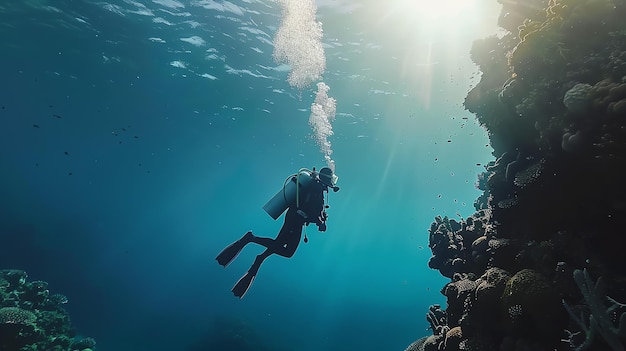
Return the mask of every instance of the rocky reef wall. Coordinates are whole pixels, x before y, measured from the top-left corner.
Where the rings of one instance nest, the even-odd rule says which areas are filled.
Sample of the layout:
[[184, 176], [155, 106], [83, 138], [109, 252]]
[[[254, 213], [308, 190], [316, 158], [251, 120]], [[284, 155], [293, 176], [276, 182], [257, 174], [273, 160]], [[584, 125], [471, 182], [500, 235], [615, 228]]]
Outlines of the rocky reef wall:
[[481, 80], [467, 95], [464, 105], [488, 132], [495, 159], [478, 178], [477, 187], [484, 192], [474, 203], [476, 213], [462, 220], [438, 216], [429, 229], [431, 256], [429, 266], [451, 280], [440, 292], [447, 298], [446, 306], [432, 305], [427, 315], [433, 334], [416, 341], [406, 351], [427, 350], [535, 351], [550, 350], [626, 350], [626, 212], [626, 0], [499, 0], [503, 7], [498, 24], [505, 33], [475, 41], [470, 55], [482, 72]]

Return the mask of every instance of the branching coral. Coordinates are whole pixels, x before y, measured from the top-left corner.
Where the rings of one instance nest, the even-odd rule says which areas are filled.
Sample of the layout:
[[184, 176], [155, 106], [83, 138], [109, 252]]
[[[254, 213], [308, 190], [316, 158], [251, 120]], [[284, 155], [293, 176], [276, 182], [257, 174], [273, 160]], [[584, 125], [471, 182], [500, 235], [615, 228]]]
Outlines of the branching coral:
[[[588, 349], [593, 343], [599, 333], [613, 351], [625, 351], [624, 345], [620, 339], [626, 338], [626, 312], [622, 312], [619, 318], [618, 327], [611, 320], [611, 314], [621, 309], [626, 308], [626, 305], [618, 302], [606, 295], [605, 290], [606, 288], [602, 277], [598, 278], [595, 284], [592, 280], [587, 270], [575, 270], [573, 274], [574, 279], [582, 294], [588, 308], [588, 312], [582, 311], [579, 317], [570, 306], [563, 300], [563, 305], [572, 319], [581, 329], [585, 336], [584, 342], [579, 345], [572, 345], [576, 351], [580, 351]], [[568, 331], [569, 337], [566, 341], [572, 343], [573, 337], [580, 332], [574, 333]], [[608, 303], [608, 308], [605, 303], [605, 299]]]
[[14, 287], [17, 286], [22, 285], [26, 282], [27, 274], [25, 271], [13, 269], [4, 269], [0, 271], [0, 276], [4, 280], [8, 282], [10, 286]]
[[426, 316], [426, 318], [430, 325], [430, 329], [432, 330], [434, 335], [445, 335], [450, 328], [448, 327], [447, 323], [447, 315], [446, 311], [442, 310], [440, 304], [434, 304], [429, 307], [429, 311]]
[[489, 211], [481, 210], [466, 219], [459, 222], [453, 219], [437, 216], [431, 225], [430, 229], [429, 246], [433, 254], [428, 264], [430, 268], [439, 270], [441, 274], [449, 278], [453, 278], [454, 272], [471, 272], [475, 270], [479, 270], [483, 268], [476, 265], [472, 256], [472, 244], [477, 238], [486, 234], [493, 234], [494, 229], [488, 222]]

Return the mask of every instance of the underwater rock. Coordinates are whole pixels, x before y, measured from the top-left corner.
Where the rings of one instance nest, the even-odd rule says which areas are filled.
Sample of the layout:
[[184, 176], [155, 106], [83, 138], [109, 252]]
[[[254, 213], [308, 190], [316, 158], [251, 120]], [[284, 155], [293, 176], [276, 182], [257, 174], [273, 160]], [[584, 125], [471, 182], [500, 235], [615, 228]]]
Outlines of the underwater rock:
[[548, 5], [548, 0], [528, 0], [524, 2], [510, 1], [498, 0], [498, 3], [502, 4], [502, 9], [498, 19], [498, 25], [503, 28], [512, 32], [516, 31], [521, 24], [527, 19], [540, 19], [543, 15], [542, 9]]

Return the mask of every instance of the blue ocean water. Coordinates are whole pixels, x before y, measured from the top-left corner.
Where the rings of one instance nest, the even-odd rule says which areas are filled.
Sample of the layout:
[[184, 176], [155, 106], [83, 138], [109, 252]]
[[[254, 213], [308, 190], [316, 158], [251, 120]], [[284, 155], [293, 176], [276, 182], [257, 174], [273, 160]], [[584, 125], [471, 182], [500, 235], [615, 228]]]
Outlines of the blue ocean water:
[[249, 293], [240, 301], [229, 290], [263, 248], [250, 245], [226, 270], [214, 261], [217, 252], [249, 230], [263, 236], [276, 236], [283, 220], [273, 221], [261, 208], [281, 187], [285, 178], [303, 167], [323, 167], [325, 163], [308, 122], [316, 87], [297, 90], [286, 82], [289, 68], [273, 61], [273, 37], [283, 15], [278, 3], [268, 0], [214, 1], [143, 0], [87, 1], [8, 0], [0, 4], [0, 109], [0, 268], [24, 269], [32, 279], [48, 281], [52, 290], [69, 296], [67, 307], [78, 333], [96, 338], [99, 350], [203, 350], [215, 334], [236, 326], [262, 350], [401, 350], [426, 332], [425, 312], [430, 304], [444, 302], [439, 291], [446, 280], [428, 268], [428, 227], [435, 216], [464, 217], [474, 212], [476, 176], [492, 158], [486, 133], [461, 106], [477, 70], [468, 57], [472, 41], [495, 32], [498, 4], [488, 5], [460, 26], [445, 22], [424, 30], [419, 12], [407, 16], [402, 6], [429, 11], [402, 1], [318, 1], [317, 19], [323, 24], [326, 68], [323, 78], [338, 106], [330, 140], [341, 191], [329, 194], [328, 230], [323, 234], [308, 226], [308, 239], [290, 259], [274, 256], [265, 261]]

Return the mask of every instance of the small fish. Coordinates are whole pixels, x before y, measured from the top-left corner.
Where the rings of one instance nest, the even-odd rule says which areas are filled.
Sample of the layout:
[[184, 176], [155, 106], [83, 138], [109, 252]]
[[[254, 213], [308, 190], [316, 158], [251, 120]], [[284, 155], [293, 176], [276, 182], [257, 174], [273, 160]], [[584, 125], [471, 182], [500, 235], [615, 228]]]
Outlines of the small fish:
[[126, 132], [128, 130], [125, 128], [121, 128], [122, 131]]
[[66, 151], [63, 153], [68, 156], [69, 156], [69, 153]]
[[135, 139], [139, 139], [139, 138], [136, 134], [134, 137]]
[[62, 116], [57, 114], [53, 114], [53, 118], [54, 117], [58, 119], [62, 119], [63, 117]]
[[35, 128], [40, 128], [40, 126], [36, 124], [31, 125]]

